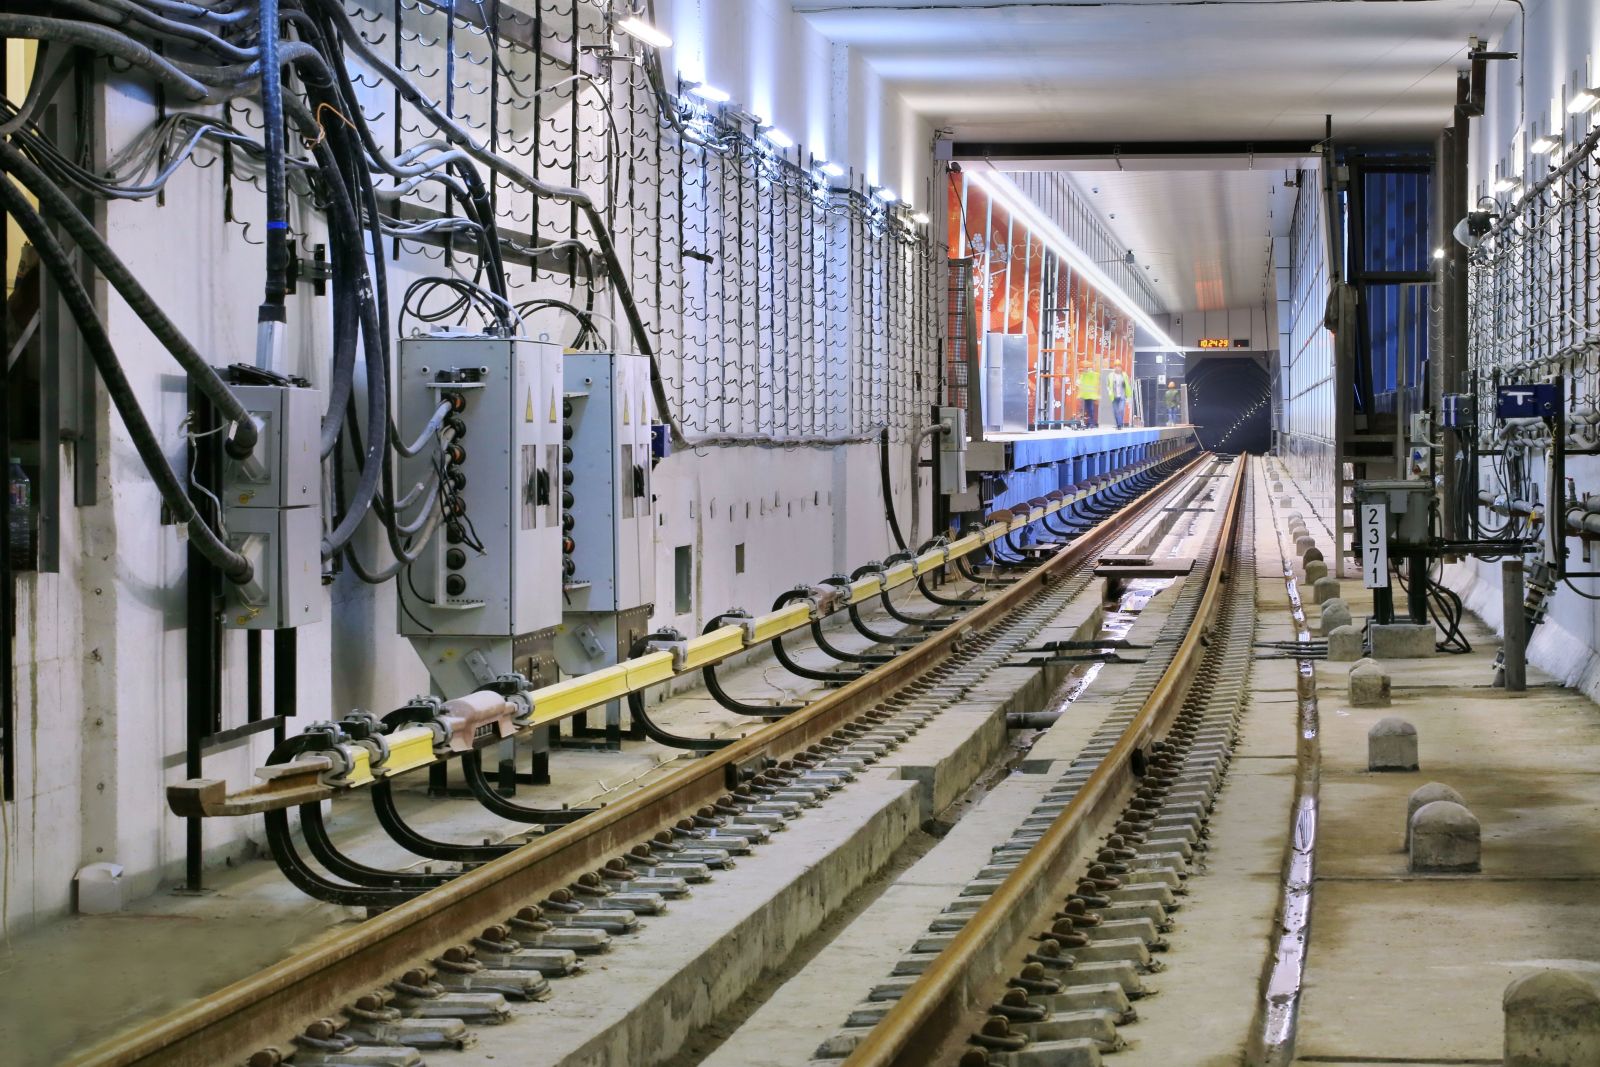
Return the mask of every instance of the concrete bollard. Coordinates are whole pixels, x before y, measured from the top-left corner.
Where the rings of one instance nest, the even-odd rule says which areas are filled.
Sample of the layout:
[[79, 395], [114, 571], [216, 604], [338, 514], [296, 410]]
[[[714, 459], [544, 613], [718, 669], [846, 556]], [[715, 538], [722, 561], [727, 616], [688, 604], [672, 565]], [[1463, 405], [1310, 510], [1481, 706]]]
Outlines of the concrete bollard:
[[1590, 975], [1571, 970], [1550, 968], [1521, 976], [1508, 985], [1503, 995], [1505, 1067], [1586, 1067], [1600, 1062], [1600, 984]]
[[1431, 782], [1413, 791], [1408, 798], [1405, 831], [1405, 848], [1409, 851], [1411, 843], [1411, 820], [1418, 810], [1429, 803], [1441, 800], [1448, 801], [1465, 806], [1464, 798], [1452, 788], [1441, 783]]
[[1327, 636], [1336, 628], [1352, 624], [1353, 620], [1349, 607], [1343, 599], [1336, 598], [1323, 602], [1320, 620], [1321, 635]]
[[1349, 662], [1358, 660], [1364, 650], [1364, 633], [1361, 627], [1351, 624], [1335, 627], [1328, 635], [1328, 652], [1327, 659], [1331, 662]]
[[1280, 507], [1286, 508], [1291, 506], [1291, 499], [1287, 496], [1280, 497], [1278, 502]]
[[1295, 536], [1295, 550], [1297, 555], [1303, 556], [1306, 551], [1315, 547], [1315, 540], [1308, 533]]
[[1341, 597], [1342, 591], [1338, 579], [1326, 575], [1315, 582], [1313, 588], [1313, 599], [1315, 603], [1320, 604], [1332, 599]]
[[1302, 563], [1308, 563], [1318, 561], [1324, 561], [1325, 557], [1319, 548], [1313, 545], [1302, 553]]
[[1314, 587], [1316, 582], [1328, 576], [1328, 568], [1325, 562], [1318, 560], [1312, 560], [1304, 564], [1305, 581]]
[[1475, 872], [1480, 870], [1481, 846], [1481, 830], [1478, 821], [1464, 805], [1446, 800], [1438, 800], [1424, 805], [1412, 816], [1409, 868], [1413, 873], [1430, 872]]
[[1272, 491], [1276, 493], [1282, 493], [1284, 487], [1282, 481], [1274, 481], [1272, 484]]
[[1350, 670], [1348, 679], [1349, 701], [1353, 707], [1381, 707], [1390, 704], [1390, 680], [1388, 674], [1371, 659], [1357, 660]]
[[[1386, 717], [1374, 725], [1369, 731], [1369, 771], [1414, 771], [1418, 769], [1418, 741], [1416, 728], [1405, 720], [1395, 717]], [[1356, 672], [1352, 670], [1352, 687]]]

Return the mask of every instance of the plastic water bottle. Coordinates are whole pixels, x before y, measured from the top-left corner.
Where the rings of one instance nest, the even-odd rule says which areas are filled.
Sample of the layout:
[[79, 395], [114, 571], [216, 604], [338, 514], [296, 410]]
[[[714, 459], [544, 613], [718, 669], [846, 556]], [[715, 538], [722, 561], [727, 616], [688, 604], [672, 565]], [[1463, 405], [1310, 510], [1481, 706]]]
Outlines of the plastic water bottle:
[[10, 497], [8, 534], [11, 566], [13, 570], [31, 570], [35, 567], [34, 550], [34, 521], [31, 484], [18, 458], [10, 457], [9, 492]]

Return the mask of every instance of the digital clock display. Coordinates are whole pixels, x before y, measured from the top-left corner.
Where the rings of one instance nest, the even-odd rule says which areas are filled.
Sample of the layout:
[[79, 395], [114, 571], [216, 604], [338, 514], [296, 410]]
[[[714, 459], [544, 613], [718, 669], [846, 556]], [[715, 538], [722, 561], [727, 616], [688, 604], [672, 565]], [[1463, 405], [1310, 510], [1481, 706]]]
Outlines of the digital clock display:
[[1249, 348], [1249, 339], [1201, 338], [1198, 343], [1199, 349], [1214, 349]]

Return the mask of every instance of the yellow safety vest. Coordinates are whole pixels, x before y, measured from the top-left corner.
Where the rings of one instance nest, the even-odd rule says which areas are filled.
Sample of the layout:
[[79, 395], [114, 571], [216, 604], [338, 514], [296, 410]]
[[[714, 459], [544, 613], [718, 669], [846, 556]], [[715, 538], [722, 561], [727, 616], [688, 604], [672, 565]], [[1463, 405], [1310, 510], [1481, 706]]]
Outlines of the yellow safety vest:
[[1079, 398], [1086, 400], [1100, 400], [1100, 374], [1098, 370], [1092, 369], [1087, 369], [1080, 372], [1078, 379]]

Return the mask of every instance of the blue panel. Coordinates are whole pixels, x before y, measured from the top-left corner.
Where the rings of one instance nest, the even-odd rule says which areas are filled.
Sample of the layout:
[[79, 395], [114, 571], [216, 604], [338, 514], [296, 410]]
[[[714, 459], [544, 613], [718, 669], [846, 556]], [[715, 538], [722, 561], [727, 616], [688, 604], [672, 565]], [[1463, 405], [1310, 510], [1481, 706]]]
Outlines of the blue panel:
[[1127, 464], [1139, 461], [1151, 444], [1163, 436], [1160, 429], [1143, 428], [1097, 433], [1025, 436], [1009, 442], [1011, 472], [1006, 474], [1007, 490], [995, 497], [992, 507], [999, 509], [1037, 497]]

